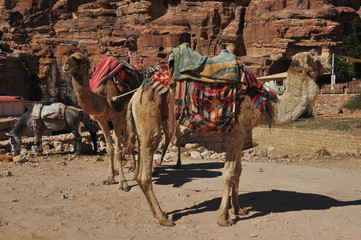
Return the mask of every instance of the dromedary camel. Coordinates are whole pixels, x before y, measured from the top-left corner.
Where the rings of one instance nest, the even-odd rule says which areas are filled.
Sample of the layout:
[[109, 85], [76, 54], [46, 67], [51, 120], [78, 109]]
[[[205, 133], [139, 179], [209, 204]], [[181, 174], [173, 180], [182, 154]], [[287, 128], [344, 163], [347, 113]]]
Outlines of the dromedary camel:
[[[240, 208], [238, 194], [239, 180], [242, 168], [241, 163], [241, 157], [242, 147], [245, 141], [245, 132], [251, 130], [259, 124], [263, 122], [271, 122], [277, 124], [283, 124], [297, 119], [304, 111], [307, 105], [313, 103], [318, 93], [318, 87], [315, 81], [318, 76], [323, 73], [329, 72], [330, 66], [325, 56], [318, 56], [314, 51], [299, 53], [293, 56], [291, 64], [288, 70], [288, 78], [286, 84], [286, 90], [282, 96], [277, 97], [269, 102], [269, 111], [261, 112], [247, 95], [242, 99], [239, 105], [239, 114], [234, 126], [230, 132], [224, 133], [227, 137], [226, 158], [223, 172], [224, 190], [219, 210], [220, 215], [217, 220], [218, 225], [223, 226], [228, 226], [234, 224], [234, 220], [231, 219], [229, 212], [229, 202], [231, 199], [231, 212], [236, 215], [242, 214], [246, 214], [248, 210]], [[128, 124], [133, 125], [127, 130], [132, 130], [136, 131], [139, 146], [137, 165], [137, 169], [135, 173], [135, 178], [143, 192], [149, 204], [154, 217], [159, 220], [160, 225], [173, 226], [174, 222], [167, 217], [166, 213], [162, 211], [157, 199], [153, 190], [151, 176], [153, 160], [153, 155], [158, 145], [161, 138], [161, 129], [162, 113], [167, 112], [168, 107], [165, 100], [165, 94], [159, 96], [153, 93], [151, 88], [140, 88], [133, 96], [128, 108], [127, 118]]]
[[[115, 101], [111, 98], [120, 94], [120, 93], [113, 81], [108, 81], [97, 88], [95, 92], [91, 91], [89, 82], [90, 76], [90, 64], [88, 59], [84, 54], [77, 52], [68, 57], [63, 67], [64, 71], [70, 73], [72, 77], [72, 84], [81, 107], [86, 112], [98, 123], [104, 135], [106, 142], [106, 150], [110, 160], [108, 176], [104, 182], [107, 184], [112, 184], [116, 183], [115, 179], [114, 158], [115, 156], [119, 163], [119, 175], [120, 179], [119, 184], [119, 188], [128, 191], [130, 189], [126, 181], [123, 171], [123, 166], [126, 162], [125, 153], [122, 148], [121, 145], [125, 139], [127, 139], [125, 128], [126, 128], [126, 111], [131, 95], [127, 95]], [[114, 128], [115, 142], [115, 150], [114, 148], [110, 128], [108, 122], [112, 123]], [[142, 81], [139, 80], [138, 87]]]

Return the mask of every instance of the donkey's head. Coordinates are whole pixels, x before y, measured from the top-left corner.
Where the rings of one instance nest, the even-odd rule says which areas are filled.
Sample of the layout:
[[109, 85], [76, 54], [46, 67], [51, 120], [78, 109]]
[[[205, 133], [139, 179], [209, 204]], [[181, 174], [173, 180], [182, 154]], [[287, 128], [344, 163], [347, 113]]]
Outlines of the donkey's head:
[[22, 142], [21, 137], [15, 134], [13, 130], [8, 133], [6, 133], [6, 137], [7, 135], [10, 139], [11, 151], [12, 151], [14, 155], [19, 155], [20, 153], [21, 146]]

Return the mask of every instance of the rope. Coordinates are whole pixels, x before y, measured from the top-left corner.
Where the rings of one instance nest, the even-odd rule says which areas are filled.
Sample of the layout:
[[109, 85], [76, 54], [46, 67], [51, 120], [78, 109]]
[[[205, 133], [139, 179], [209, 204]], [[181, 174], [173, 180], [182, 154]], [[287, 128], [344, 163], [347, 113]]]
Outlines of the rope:
[[73, 111], [81, 112], [84, 110], [71, 106], [65, 106], [65, 108]]
[[130, 94], [136, 91], [137, 91], [137, 89], [133, 89], [135, 90], [132, 90], [126, 93], [116, 96], [112, 98], [112, 102], [113, 101], [119, 100], [118, 99]]

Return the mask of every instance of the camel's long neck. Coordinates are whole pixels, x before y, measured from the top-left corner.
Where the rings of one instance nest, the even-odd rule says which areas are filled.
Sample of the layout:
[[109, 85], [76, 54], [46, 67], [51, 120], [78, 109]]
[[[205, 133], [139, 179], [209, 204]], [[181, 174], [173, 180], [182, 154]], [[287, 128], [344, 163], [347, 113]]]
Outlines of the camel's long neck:
[[274, 124], [284, 124], [289, 122], [294, 121], [306, 110], [307, 105], [312, 104], [315, 100], [317, 96], [318, 92], [318, 87], [314, 80], [313, 80], [306, 74], [301, 76], [305, 79], [300, 79], [300, 75], [294, 75], [288, 72], [288, 79], [297, 79], [297, 81], [291, 81], [287, 80], [286, 85], [286, 90], [282, 96], [279, 96], [277, 102], [272, 103], [274, 115], [273, 120]]
[[73, 74], [72, 75], [72, 83], [79, 103], [82, 109], [86, 112], [91, 115], [96, 115], [102, 110], [97, 108], [102, 104], [99, 104], [100, 102], [105, 101], [105, 98], [101, 96], [94, 93], [90, 90], [90, 86], [89, 81], [90, 77], [89, 72], [86, 70], [81, 72]]

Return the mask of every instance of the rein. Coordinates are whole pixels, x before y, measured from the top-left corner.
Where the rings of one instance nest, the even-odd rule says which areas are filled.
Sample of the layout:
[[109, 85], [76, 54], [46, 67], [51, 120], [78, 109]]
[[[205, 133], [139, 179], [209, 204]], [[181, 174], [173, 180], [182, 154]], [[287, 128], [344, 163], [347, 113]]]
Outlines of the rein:
[[312, 72], [318, 72], [318, 74], [321, 68], [308, 68], [298, 65], [294, 65], [292, 66], [298, 67], [304, 69], [306, 73], [311, 79], [315, 80], [316, 78], [313, 77], [309, 74]]

